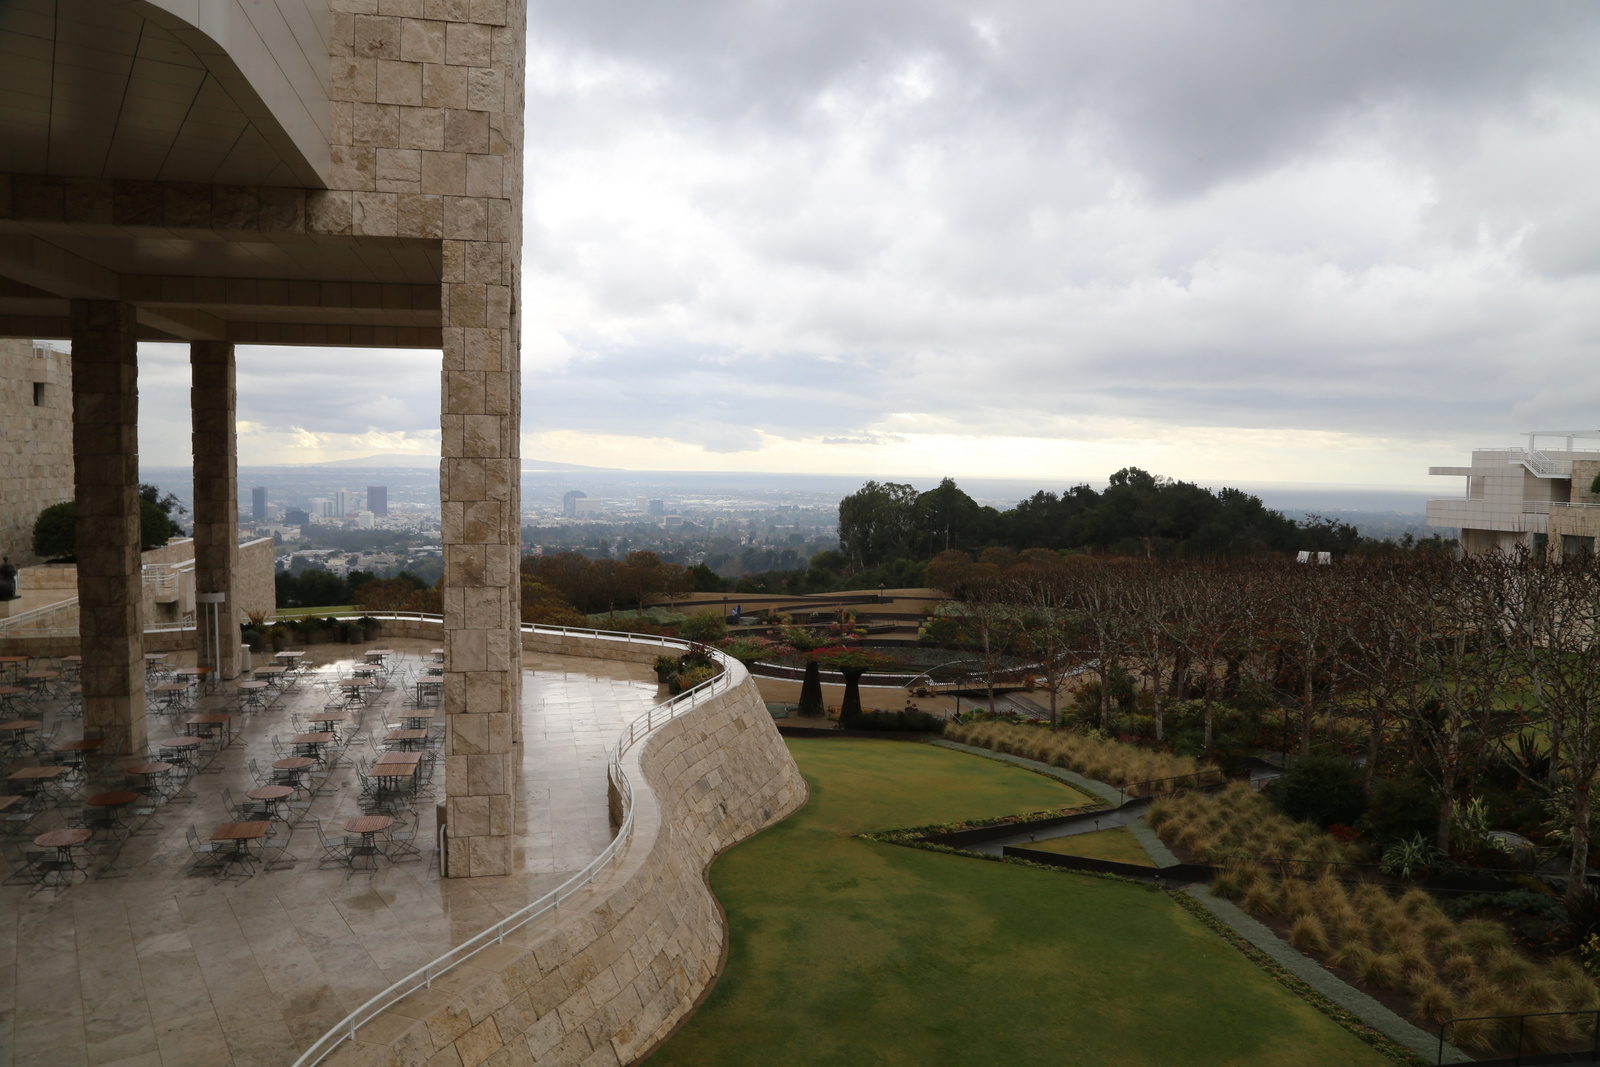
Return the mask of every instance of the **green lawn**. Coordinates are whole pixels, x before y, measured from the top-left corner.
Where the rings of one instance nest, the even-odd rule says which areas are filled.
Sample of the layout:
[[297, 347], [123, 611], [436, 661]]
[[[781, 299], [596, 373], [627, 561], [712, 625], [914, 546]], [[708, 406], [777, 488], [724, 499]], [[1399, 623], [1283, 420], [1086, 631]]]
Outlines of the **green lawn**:
[[1085, 833], [1049, 839], [1025, 845], [1031, 849], [1086, 858], [1155, 867], [1144, 848], [1126, 827], [1116, 827]]
[[1290, 993], [1162, 894], [1123, 883], [876, 843], [851, 836], [858, 832], [1032, 811], [1082, 801], [1081, 795], [1048, 778], [986, 759], [928, 746], [874, 740], [790, 740], [789, 744], [812, 789], [810, 803], [790, 819], [725, 853], [711, 869], [710, 883], [728, 913], [731, 939], [726, 971], [696, 1015], [650, 1060], [652, 1067], [769, 1064], [909, 1065], [1140, 1064], [1361, 1065], [1389, 1062]]

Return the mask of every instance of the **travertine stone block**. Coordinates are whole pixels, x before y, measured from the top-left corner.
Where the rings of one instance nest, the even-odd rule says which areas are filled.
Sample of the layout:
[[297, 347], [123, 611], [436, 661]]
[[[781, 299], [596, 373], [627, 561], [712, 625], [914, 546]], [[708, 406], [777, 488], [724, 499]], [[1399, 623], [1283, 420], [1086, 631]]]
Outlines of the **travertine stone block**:
[[[197, 652], [201, 665], [218, 665], [220, 678], [231, 679], [239, 675], [239, 627], [242, 620], [240, 591], [236, 580], [239, 568], [237, 497], [236, 372], [233, 346], [226, 342], [191, 342], [191, 398], [194, 481], [194, 523], [196, 593], [222, 593], [226, 600], [216, 606], [218, 641], [213, 649], [213, 628], [197, 624]], [[196, 604], [196, 622], [209, 622], [212, 605]]]
[[72, 301], [73, 447], [77, 509], [77, 559], [84, 724], [132, 754], [146, 749], [137, 438], [138, 421], [136, 324], [133, 306], [112, 301]]

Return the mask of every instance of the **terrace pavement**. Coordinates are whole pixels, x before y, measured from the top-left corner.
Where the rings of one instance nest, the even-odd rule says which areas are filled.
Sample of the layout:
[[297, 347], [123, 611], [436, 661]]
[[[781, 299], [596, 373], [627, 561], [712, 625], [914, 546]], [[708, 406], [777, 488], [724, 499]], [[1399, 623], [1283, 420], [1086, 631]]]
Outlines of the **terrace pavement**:
[[[306, 681], [271, 710], [233, 717], [242, 735], [187, 784], [195, 798], [163, 804], [142, 833], [91, 861], [91, 874], [62, 889], [0, 886], [0, 1065], [285, 1065], [356, 1006], [389, 984], [553, 888], [599, 853], [611, 838], [606, 799], [606, 747], [623, 724], [661, 698], [651, 669], [607, 660], [524, 654], [524, 730], [517, 816], [516, 872], [506, 877], [449, 880], [439, 877], [432, 800], [418, 801], [420, 856], [407, 862], [378, 861], [373, 870], [319, 869], [322, 850], [309, 822], [299, 823], [290, 841], [294, 865], [227, 880], [194, 873], [184, 831], [192, 825], [205, 840], [226, 815], [220, 790], [229, 785], [236, 799], [254, 785], [246, 761], [273, 762], [272, 735], [295, 733], [292, 715], [321, 708], [327, 695]], [[359, 813], [354, 762], [380, 749], [385, 726], [375, 704], [309, 810], [328, 832]], [[39, 815], [6, 845], [7, 859], [82, 808], [72, 799]], [[322, 679], [344, 676], [364, 646], [318, 646], [308, 649]], [[58, 741], [81, 736], [81, 722], [45, 705], [46, 724], [63, 719]], [[188, 712], [150, 723], [153, 742], [181, 731]], [[84, 785], [78, 797], [121, 786], [124, 776], [117, 768]], [[384, 641], [415, 665], [432, 641]], [[201, 700], [204, 711], [237, 703], [230, 684]], [[377, 699], [392, 721], [405, 700], [396, 686]], [[433, 790], [442, 799], [443, 760]]]

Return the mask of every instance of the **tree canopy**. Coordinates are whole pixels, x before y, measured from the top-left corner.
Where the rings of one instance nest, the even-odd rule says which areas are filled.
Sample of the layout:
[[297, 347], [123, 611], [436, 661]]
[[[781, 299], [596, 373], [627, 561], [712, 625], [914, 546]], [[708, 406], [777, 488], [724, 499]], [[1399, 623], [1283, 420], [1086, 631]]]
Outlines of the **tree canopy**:
[[979, 504], [947, 477], [934, 489], [918, 494], [908, 485], [870, 481], [839, 503], [841, 549], [855, 568], [877, 567], [897, 558], [929, 559], [948, 550], [979, 551], [988, 547], [1067, 549], [1087, 548], [1151, 557], [1248, 555], [1263, 551], [1327, 551], [1344, 554], [1354, 550], [1361, 538], [1353, 525], [1313, 515], [1298, 522], [1266, 507], [1258, 497], [1234, 488], [1213, 490], [1128, 467], [1111, 475], [1103, 492], [1081, 483], [1059, 494], [1041, 490], [1005, 512]]

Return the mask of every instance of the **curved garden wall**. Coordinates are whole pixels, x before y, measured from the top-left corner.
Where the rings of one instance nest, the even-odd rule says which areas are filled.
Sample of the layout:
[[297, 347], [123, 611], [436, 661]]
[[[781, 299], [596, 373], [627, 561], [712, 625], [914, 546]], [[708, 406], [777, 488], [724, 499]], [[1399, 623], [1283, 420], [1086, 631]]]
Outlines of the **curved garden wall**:
[[[352, 1064], [462, 1064], [492, 1062], [619, 1065], [635, 1061], [671, 1031], [712, 979], [727, 935], [719, 910], [702, 875], [707, 863], [724, 849], [793, 812], [805, 799], [805, 783], [777, 732], [753, 682], [737, 662], [729, 662], [730, 682], [680, 713], [623, 753], [619, 768], [632, 784], [633, 836], [620, 860], [555, 909], [506, 936], [374, 1018], [322, 1062]], [[524, 649], [650, 663], [662, 650], [659, 643], [556, 632], [523, 632]], [[411, 636], [386, 619], [386, 633]]]

